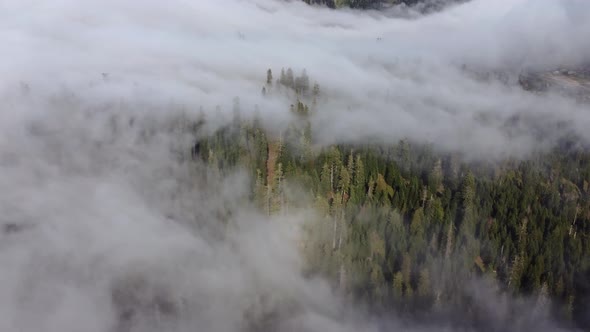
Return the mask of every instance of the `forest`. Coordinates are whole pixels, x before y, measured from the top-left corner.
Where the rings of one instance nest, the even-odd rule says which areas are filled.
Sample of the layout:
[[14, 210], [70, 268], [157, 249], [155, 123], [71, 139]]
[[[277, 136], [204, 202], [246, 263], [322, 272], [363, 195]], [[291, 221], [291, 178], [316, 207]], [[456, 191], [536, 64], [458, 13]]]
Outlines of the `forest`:
[[0, 33], [3, 43], [0, 77], [0, 332], [440, 332], [590, 332], [590, 91], [590, 0], [328, 0], [121, 1], [117, 0], [57, 1], [4, 0], [0, 2]]
[[429, 2], [424, 0], [301, 0], [309, 4], [313, 4], [324, 5], [330, 8], [339, 8], [346, 7], [364, 9], [370, 9], [379, 8], [385, 4], [390, 5], [400, 5], [398, 4], [414, 5], [423, 2]]
[[[525, 160], [513, 159], [491, 162], [466, 161], [459, 154], [439, 153], [430, 146], [405, 140], [389, 145], [378, 144], [315, 146], [310, 122], [314, 113], [322, 112], [319, 100], [323, 98], [320, 85], [312, 82], [305, 71], [298, 76], [289, 67], [275, 80], [270, 68], [261, 93], [265, 96], [289, 93], [294, 103], [284, 108], [294, 116], [289, 129], [280, 133], [268, 133], [260, 123], [260, 118], [242, 120], [239, 98], [234, 99], [234, 122], [211, 135], [201, 136], [192, 149], [193, 158], [205, 161], [211, 168], [224, 174], [241, 167], [252, 174], [251, 199], [264, 214], [273, 215], [300, 208], [313, 208], [317, 217], [306, 224], [306, 235], [301, 241], [301, 249], [306, 259], [306, 274], [327, 277], [338, 291], [379, 311], [395, 310], [412, 316], [433, 315], [437, 313], [467, 312], [475, 322], [478, 316], [476, 300], [463, 291], [469, 280], [492, 280], [497, 292], [534, 299], [535, 310], [546, 310], [565, 325], [589, 326], [585, 311], [589, 300], [590, 260], [590, 153], [573, 143], [573, 138], [563, 140], [558, 147]], [[206, 120], [204, 116], [190, 129], [197, 133]]]

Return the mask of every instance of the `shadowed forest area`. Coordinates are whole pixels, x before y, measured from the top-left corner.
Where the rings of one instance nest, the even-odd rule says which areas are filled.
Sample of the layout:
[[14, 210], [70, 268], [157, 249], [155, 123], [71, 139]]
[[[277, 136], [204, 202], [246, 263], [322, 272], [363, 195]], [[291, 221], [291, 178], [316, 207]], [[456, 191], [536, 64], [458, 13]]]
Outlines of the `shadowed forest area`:
[[[400, 5], [401, 4], [410, 5], [414, 5], [422, 3], [425, 3], [433, 5], [439, 5], [445, 3], [453, 2], [454, 1], [434, 0], [301, 0], [309, 4], [313, 4], [322, 5], [326, 6], [330, 8], [339, 8], [346, 7], [362, 9], [376, 9], [381, 8], [384, 6]], [[466, 1], [464, 0], [454, 0], [457, 1]]]

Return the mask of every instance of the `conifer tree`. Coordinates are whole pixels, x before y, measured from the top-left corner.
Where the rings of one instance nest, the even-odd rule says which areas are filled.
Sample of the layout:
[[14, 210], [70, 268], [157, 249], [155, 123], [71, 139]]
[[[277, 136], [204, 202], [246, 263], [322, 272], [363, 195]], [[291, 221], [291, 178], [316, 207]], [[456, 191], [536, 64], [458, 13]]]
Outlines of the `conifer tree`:
[[281, 71], [280, 76], [279, 83], [284, 86], [287, 86], [287, 80], [284, 68], [282, 68]]
[[269, 69], [267, 71], [266, 85], [268, 86], [272, 86], [273, 78], [272, 71], [273, 70]]
[[290, 68], [288, 68], [286, 74], [285, 81], [285, 85], [290, 88], [295, 89], [294, 75], [292, 69]]
[[392, 283], [393, 289], [393, 293], [394, 297], [397, 301], [401, 301], [401, 299], [403, 296], [403, 291], [404, 279], [402, 273], [399, 271], [394, 274]]
[[420, 270], [420, 271], [418, 279], [417, 291], [417, 295], [424, 299], [425, 298], [429, 296], [431, 291], [431, 284], [430, 275], [428, 269], [425, 267]]

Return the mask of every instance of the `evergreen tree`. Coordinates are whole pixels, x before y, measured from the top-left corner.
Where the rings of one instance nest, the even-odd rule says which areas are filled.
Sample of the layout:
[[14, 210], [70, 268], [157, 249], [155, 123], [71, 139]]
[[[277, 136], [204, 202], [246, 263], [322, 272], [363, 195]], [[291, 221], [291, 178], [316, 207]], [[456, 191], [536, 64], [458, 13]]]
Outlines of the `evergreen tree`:
[[287, 83], [287, 76], [286, 76], [284, 68], [282, 68], [281, 71], [279, 82], [281, 85], [285, 86], [289, 85]]
[[[296, 203], [288, 199], [285, 184], [293, 184], [301, 189], [301, 202], [311, 202], [320, 217], [306, 224], [306, 236], [301, 240], [309, 273], [319, 273], [356, 300], [364, 299], [377, 306], [391, 305], [409, 310], [437, 307], [469, 308], [471, 303], [462, 293], [465, 282], [477, 274], [483, 274], [499, 283], [500, 289], [508, 289], [517, 294], [539, 294], [535, 311], [542, 311], [547, 297], [551, 297], [553, 311], [578, 322], [583, 320], [588, 291], [577, 276], [590, 270], [590, 154], [582, 150], [572, 154], [558, 149], [531, 160], [507, 160], [494, 165], [462, 163], [458, 155], [437, 153], [426, 146], [415, 145], [403, 140], [398, 144], [357, 146], [335, 145], [312, 151], [312, 129], [302, 75], [294, 87], [301, 92], [290, 110], [297, 115], [284, 136], [265, 132], [260, 115], [255, 115], [251, 122], [241, 118], [239, 99], [235, 98], [233, 123], [204, 138], [205, 119], [202, 111], [194, 125], [183, 125], [189, 118], [183, 117], [172, 129], [201, 137], [192, 147], [193, 160], [205, 160], [212, 172], [226, 174], [233, 167], [247, 169], [253, 176], [251, 194], [254, 204], [267, 213], [278, 213]], [[317, 82], [311, 92], [313, 98], [320, 96]], [[287, 74], [283, 69], [280, 81], [287, 85]]]
[[286, 74], [285, 81], [285, 85], [290, 88], [295, 89], [295, 85], [294, 76], [293, 72], [291, 68], [288, 68]]
[[268, 69], [267, 72], [266, 85], [268, 86], [272, 86], [273, 78], [272, 72], [271, 69]]

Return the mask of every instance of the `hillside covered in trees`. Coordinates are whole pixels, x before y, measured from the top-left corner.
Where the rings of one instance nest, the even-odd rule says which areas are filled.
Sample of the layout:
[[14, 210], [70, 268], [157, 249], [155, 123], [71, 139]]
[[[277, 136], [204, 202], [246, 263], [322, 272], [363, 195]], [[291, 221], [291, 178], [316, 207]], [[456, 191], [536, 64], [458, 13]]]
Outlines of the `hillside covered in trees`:
[[[251, 199], [263, 213], [274, 215], [301, 208], [313, 208], [317, 217], [306, 224], [307, 234], [300, 244], [306, 258], [307, 274], [326, 276], [339, 291], [380, 311], [395, 310], [413, 316], [460, 312], [471, 317], [471, 322], [490, 319], [484, 309], [487, 301], [493, 302], [493, 296], [477, 298], [467, 288], [470, 281], [479, 280], [474, 286], [478, 293], [506, 294], [531, 299], [535, 312], [550, 312], [564, 324], [587, 326], [586, 307], [589, 300], [590, 250], [590, 152], [564, 139], [560, 147], [527, 160], [506, 160], [490, 163], [464, 162], [459, 155], [438, 153], [429, 146], [404, 140], [392, 145], [339, 145], [316, 148], [310, 122], [313, 114], [323, 110], [317, 105], [322, 96], [320, 85], [312, 82], [305, 71], [296, 76], [290, 68], [282, 71], [276, 81], [270, 68], [261, 93], [266, 97], [276, 94], [293, 95], [293, 104], [284, 108], [294, 116], [289, 129], [280, 133], [269, 133], [260, 125], [260, 119], [240, 120], [240, 99], [234, 99], [234, 123], [211, 136], [200, 139], [193, 148], [193, 157], [205, 161], [211, 168], [223, 173], [239, 168], [247, 169], [252, 176]], [[522, 318], [523, 313], [513, 308], [515, 319], [535, 319], [534, 315]], [[199, 124], [192, 129], [199, 132]]]
[[590, 0], [298, 0], [38, 1], [4, 0], [0, 2], [0, 34], [3, 44], [0, 74], [0, 332], [440, 332], [590, 332], [590, 75]]
[[[454, 1], [452, 0], [443, 1], [434, 0], [436, 1], [430, 0], [301, 0], [309, 4], [313, 4], [324, 5], [331, 8], [339, 8], [346, 7], [364, 9], [376, 9], [380, 8], [385, 5], [397, 5], [401, 4], [410, 5], [415, 5], [421, 3], [440, 4], [445, 2], [449, 2]], [[462, 1], [460, 0], [454, 0], [455, 1]]]

